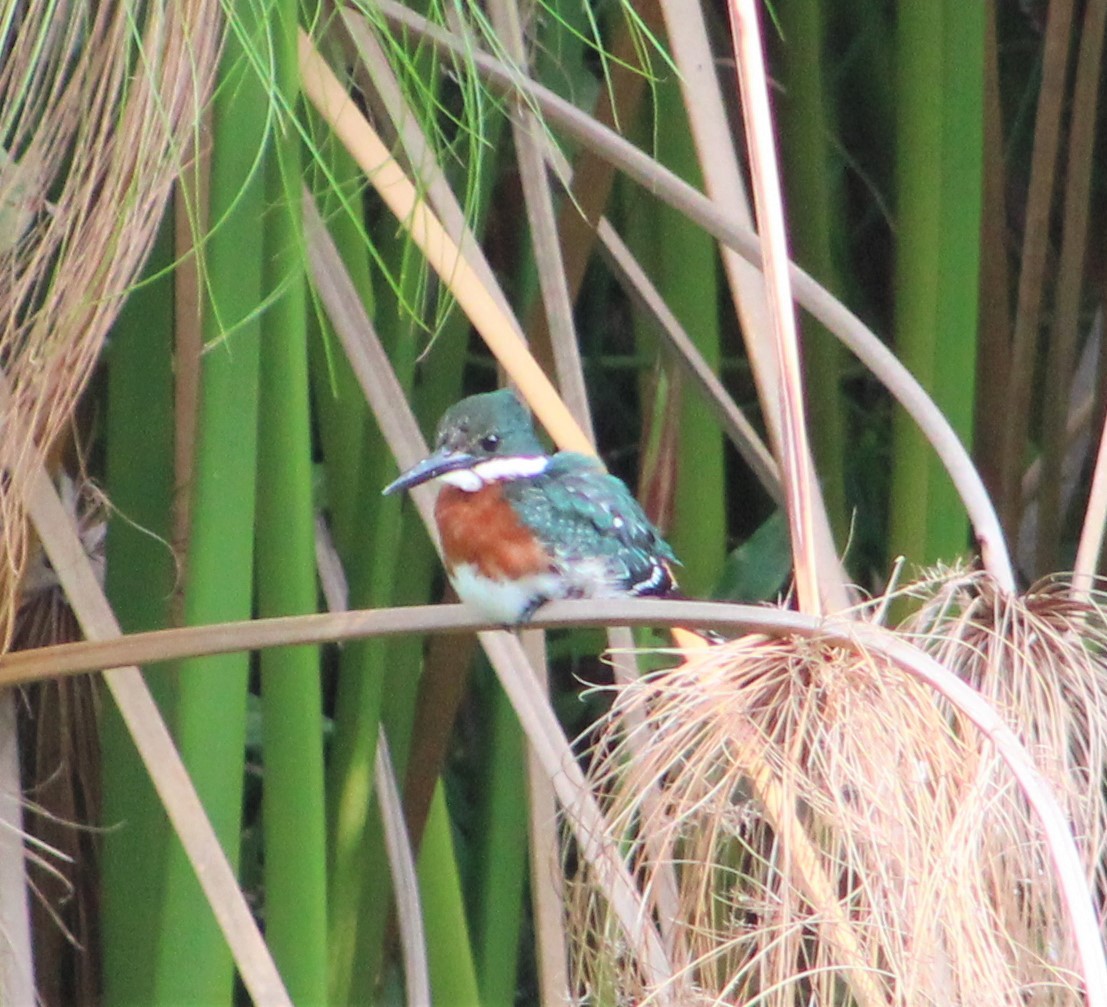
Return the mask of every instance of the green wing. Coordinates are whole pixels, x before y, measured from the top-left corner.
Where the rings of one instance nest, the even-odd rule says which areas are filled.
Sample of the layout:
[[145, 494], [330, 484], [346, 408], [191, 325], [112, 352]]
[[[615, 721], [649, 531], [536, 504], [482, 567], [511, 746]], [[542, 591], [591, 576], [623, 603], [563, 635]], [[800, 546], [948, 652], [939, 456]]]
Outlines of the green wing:
[[558, 563], [567, 569], [599, 561], [606, 587], [633, 593], [667, 593], [674, 585], [668, 565], [676, 561], [672, 551], [623, 482], [607, 473], [594, 458], [564, 451], [552, 457], [547, 470], [537, 477], [505, 484], [504, 493], [534, 529]]

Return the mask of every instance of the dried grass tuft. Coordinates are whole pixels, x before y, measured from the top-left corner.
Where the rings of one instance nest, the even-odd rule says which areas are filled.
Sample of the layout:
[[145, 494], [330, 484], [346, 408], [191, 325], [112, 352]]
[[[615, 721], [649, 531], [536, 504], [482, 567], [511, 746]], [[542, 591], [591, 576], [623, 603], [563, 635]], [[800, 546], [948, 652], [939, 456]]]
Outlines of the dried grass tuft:
[[[609, 799], [609, 814], [668, 947], [676, 975], [667, 990], [646, 987], [633, 955], [618, 951], [611, 914], [581, 868], [569, 900], [576, 940], [575, 979], [583, 1001], [789, 1005], [816, 1003], [969, 1004], [1072, 1004], [1082, 1002], [1068, 920], [1041, 830], [1008, 769], [976, 728], [935, 692], [876, 653], [815, 639], [749, 637], [696, 655], [677, 672], [659, 673], [621, 689], [594, 745], [592, 778]], [[904, 629], [921, 648], [961, 673], [996, 703], [1053, 785], [1075, 828], [1088, 874], [1102, 894], [1104, 738], [1103, 644], [1107, 629], [1099, 596], [1086, 605], [1073, 600], [1062, 581], [1044, 584], [1021, 598], [1004, 597], [982, 573], [940, 575], [910, 589], [924, 604]]]
[[[1104, 897], [1107, 892], [1107, 809], [1103, 789], [1107, 768], [1107, 592], [1076, 590], [1069, 578], [1060, 574], [1043, 579], [1019, 597], [997, 592], [990, 578], [975, 572], [946, 575], [918, 585], [912, 593], [924, 604], [902, 629], [921, 647], [980, 691], [1012, 726], [1051, 785], [1073, 828], [1091, 889], [1096, 893], [1101, 930], [1105, 922]], [[1030, 856], [1007, 863], [1007, 881], [1002, 874], [996, 880], [1007, 889], [1047, 867]], [[1040, 931], [1041, 923], [1021, 900], [1011, 907], [1021, 922], [1024, 941]], [[1023, 812], [1009, 794], [1002, 811], [1014, 828]]]
[[102, 4], [47, 2], [23, 5], [0, 29], [0, 358], [12, 405], [0, 417], [6, 435], [5, 477], [0, 483], [0, 643], [8, 641], [29, 544], [19, 490], [32, 466], [45, 460], [87, 382], [107, 332], [147, 256], [173, 184], [182, 167], [211, 85], [222, 26], [220, 4], [202, 0]]

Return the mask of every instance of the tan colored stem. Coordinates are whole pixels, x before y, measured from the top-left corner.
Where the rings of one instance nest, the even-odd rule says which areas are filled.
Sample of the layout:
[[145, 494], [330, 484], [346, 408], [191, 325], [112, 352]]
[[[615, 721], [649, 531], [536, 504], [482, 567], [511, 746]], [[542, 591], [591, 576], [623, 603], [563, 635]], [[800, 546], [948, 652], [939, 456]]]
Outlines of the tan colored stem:
[[797, 589], [801, 610], [818, 617], [824, 608], [820, 586], [815, 511], [817, 497], [806, 430], [803, 388], [779, 175], [756, 5], [750, 0], [731, 0], [729, 7], [747, 137], [770, 320], [775, 339], [780, 385], [780, 433], [779, 454], [786, 498]]

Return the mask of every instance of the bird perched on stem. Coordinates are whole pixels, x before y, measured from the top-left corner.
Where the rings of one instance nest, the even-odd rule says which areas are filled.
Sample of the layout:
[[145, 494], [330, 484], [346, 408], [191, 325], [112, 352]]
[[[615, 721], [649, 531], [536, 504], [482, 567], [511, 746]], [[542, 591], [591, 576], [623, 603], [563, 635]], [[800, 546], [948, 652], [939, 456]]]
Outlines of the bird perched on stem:
[[512, 390], [507, 389], [468, 397], [451, 407], [439, 422], [434, 453], [402, 474], [382, 492], [389, 494], [437, 479], [442, 485], [434, 511], [448, 574], [460, 598], [500, 624], [515, 625], [527, 622], [542, 604], [553, 599], [672, 594], [677, 589], [672, 571], [675, 555], [622, 481], [606, 472], [596, 459], [569, 451], [548, 455], [534, 432], [531, 415]]

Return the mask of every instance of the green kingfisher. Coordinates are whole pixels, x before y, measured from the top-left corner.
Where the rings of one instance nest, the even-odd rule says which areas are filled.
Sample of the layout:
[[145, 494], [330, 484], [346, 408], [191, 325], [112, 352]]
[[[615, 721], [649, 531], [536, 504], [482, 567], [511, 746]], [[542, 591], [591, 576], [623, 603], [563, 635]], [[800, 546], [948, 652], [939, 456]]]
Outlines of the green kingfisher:
[[437, 479], [442, 485], [434, 511], [448, 574], [460, 598], [500, 624], [524, 624], [544, 602], [556, 599], [669, 594], [675, 592], [674, 554], [622, 481], [606, 472], [598, 460], [572, 452], [547, 453], [535, 433], [529, 412], [510, 388], [465, 398], [447, 411], [439, 422], [434, 453], [402, 474], [382, 492], [388, 494]]

